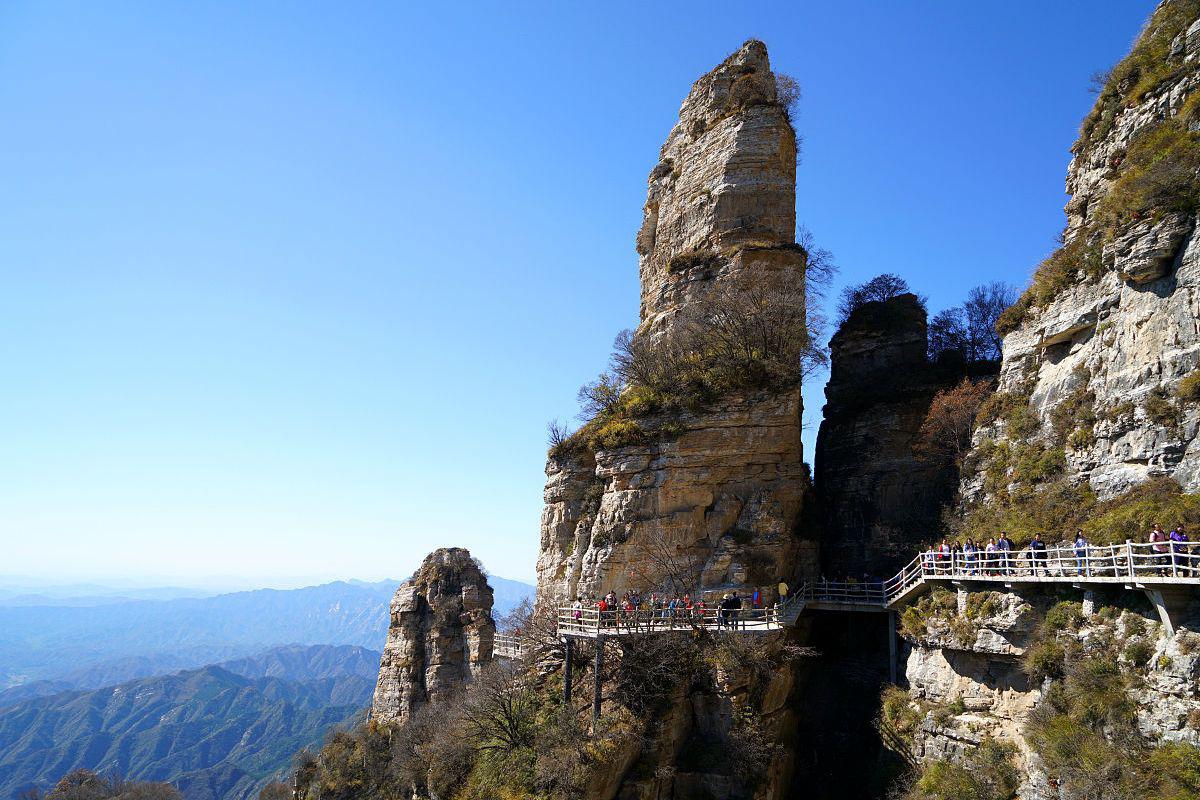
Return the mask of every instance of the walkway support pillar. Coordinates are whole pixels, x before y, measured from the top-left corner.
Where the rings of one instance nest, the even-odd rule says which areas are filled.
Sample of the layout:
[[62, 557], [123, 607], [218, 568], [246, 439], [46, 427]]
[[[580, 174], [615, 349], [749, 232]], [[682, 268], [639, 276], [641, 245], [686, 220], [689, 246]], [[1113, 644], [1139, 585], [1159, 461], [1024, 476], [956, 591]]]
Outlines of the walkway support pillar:
[[568, 636], [565, 638], [564, 653], [565, 651], [564, 663], [564, 684], [563, 697], [564, 705], [569, 706], [572, 698], [572, 669], [573, 641], [572, 637]]
[[897, 653], [896, 630], [896, 614], [894, 610], [888, 609], [887, 614], [888, 640], [889, 662], [889, 679], [891, 684], [896, 685], [897, 681]]
[[593, 711], [593, 722], [598, 722], [601, 711], [602, 689], [602, 675], [604, 642], [602, 637], [597, 637], [595, 641], [594, 680]]
[[1166, 601], [1161, 591], [1153, 589], [1144, 589], [1145, 593], [1155, 608], [1165, 629], [1169, 635], [1174, 635], [1175, 631]]

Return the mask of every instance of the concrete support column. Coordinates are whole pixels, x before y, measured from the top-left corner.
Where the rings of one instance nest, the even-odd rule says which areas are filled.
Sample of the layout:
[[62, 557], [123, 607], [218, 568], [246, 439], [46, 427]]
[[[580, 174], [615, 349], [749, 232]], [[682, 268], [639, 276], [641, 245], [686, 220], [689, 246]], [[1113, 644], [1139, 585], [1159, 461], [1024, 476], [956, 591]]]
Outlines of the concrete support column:
[[1145, 593], [1155, 608], [1165, 629], [1169, 635], [1174, 635], [1174, 628], [1166, 601], [1161, 591], [1154, 589], [1144, 589]]

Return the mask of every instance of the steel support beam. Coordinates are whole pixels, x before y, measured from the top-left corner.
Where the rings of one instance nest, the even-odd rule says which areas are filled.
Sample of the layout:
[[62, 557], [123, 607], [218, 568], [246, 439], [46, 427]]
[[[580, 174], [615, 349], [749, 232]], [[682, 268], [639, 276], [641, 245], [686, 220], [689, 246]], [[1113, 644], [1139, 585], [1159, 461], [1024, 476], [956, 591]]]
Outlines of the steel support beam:
[[594, 679], [593, 714], [593, 722], [598, 721], [601, 713], [602, 687], [603, 649], [603, 638], [598, 636], [595, 642]]
[[896, 612], [890, 609], [887, 614], [888, 641], [889, 661], [889, 679], [891, 684], [896, 685], [897, 681], [897, 657], [896, 624]]
[[563, 697], [564, 705], [569, 706], [572, 698], [572, 669], [573, 639], [569, 636], [565, 638], [564, 652], [565, 650], [564, 667], [564, 684]]

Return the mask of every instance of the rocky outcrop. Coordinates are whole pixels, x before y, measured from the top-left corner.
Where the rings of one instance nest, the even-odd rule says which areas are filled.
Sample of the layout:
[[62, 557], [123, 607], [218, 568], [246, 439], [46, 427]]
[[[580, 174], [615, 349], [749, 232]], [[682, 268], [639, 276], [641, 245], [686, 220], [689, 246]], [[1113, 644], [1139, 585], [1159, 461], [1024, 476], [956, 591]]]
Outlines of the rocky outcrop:
[[[800, 521], [810, 481], [800, 441], [802, 407], [798, 364], [787, 389], [722, 391], [715, 399], [635, 421], [642, 434], [621, 445], [605, 445], [599, 436], [586, 446], [558, 448], [549, 459], [538, 563], [538, 608], [544, 610], [580, 596], [589, 601], [609, 591], [701, 593], [731, 589], [760, 592], [768, 605], [777, 597], [777, 583], [815, 575], [815, 542], [800, 536]], [[795, 241], [795, 137], [762, 42], [750, 41], [693, 85], [651, 174], [637, 250], [640, 258], [641, 312], [637, 340], [660, 345], [708, 302], [771, 286], [803, 289], [807, 254]], [[775, 670], [751, 693], [743, 675], [721, 674], [706, 692], [685, 685], [648, 724], [646, 736], [593, 780], [590, 799], [684, 797], [730, 798], [746, 796], [744, 784], [708, 759], [696, 759], [695, 748], [724, 740], [752, 693], [763, 736], [776, 742], [790, 735], [796, 721], [787, 702], [794, 683], [791, 665]], [[786, 788], [792, 756], [777, 754], [753, 797], [778, 799]]]
[[672, 438], [549, 460], [538, 565], [538, 596], [541, 603], [553, 603], [577, 596], [598, 596], [606, 592], [663, 588], [675, 581], [679, 590], [759, 587], [771, 597], [777, 582], [813, 565], [813, 543], [800, 540], [796, 528], [809, 478], [800, 445], [800, 398], [798, 390], [777, 396], [728, 399], [702, 414], [688, 415], [679, 421], [681, 431]]
[[[538, 599], [541, 606], [614, 590], [760, 588], [770, 600], [780, 579], [792, 580], [814, 565], [813, 553], [797, 535], [797, 525], [809, 479], [801, 447], [801, 402], [799, 390], [732, 395], [669, 420], [649, 420], [645, 428], [657, 434], [621, 447], [575, 450], [549, 459], [538, 564]], [[637, 238], [641, 280], [641, 322], [636, 336], [652, 338], [666, 334], [683, 314], [717, 292], [735, 292], [768, 279], [803, 286], [805, 253], [795, 242], [795, 134], [777, 92], [764, 44], [751, 40], [693, 85], [651, 174], [643, 223]]]
[[402, 721], [419, 706], [433, 700], [448, 698], [460, 692], [486, 662], [491, 660], [496, 625], [492, 617], [493, 592], [483, 571], [467, 550], [460, 548], [442, 548], [428, 555], [415, 575], [399, 587], [391, 603], [389, 628], [372, 707], [372, 719], [382, 723]]
[[661, 149], [659, 161], [650, 173], [647, 199], [636, 243], [640, 258], [641, 298], [641, 332], [657, 335], [667, 330], [682, 309], [701, 300], [718, 285], [730, 286], [759, 280], [770, 271], [799, 286], [804, 280], [804, 251], [795, 245], [795, 194], [796, 138], [785, 107], [778, 101], [775, 75], [771, 71], [765, 45], [751, 39], [710, 73], [696, 81], [680, 109], [679, 119]]
[[913, 450], [933, 395], [963, 379], [963, 368], [942, 368], [927, 360], [926, 310], [915, 295], [905, 294], [887, 301], [869, 302], [854, 310], [831, 340], [830, 378], [825, 390], [827, 400], [816, 444], [816, 488], [823, 510], [821, 565], [827, 577], [863, 574], [889, 576], [912, 557], [915, 548], [937, 529], [943, 507], [953, 499], [958, 476], [939, 465], [920, 460]]
[[[1029, 737], [1030, 717], [1049, 686], [1029, 677], [1022, 657], [1039, 638], [1039, 624], [1062, 596], [1031, 589], [1020, 594], [989, 592], [985, 602], [977, 602], [982, 596], [959, 592], [959, 605], [943, 617], [925, 618], [923, 632], [913, 637], [913, 624], [905, 624], [909, 642], [904, 674], [918, 719], [909, 742], [910, 755], [920, 762], [964, 760], [986, 737], [1014, 745], [1018, 755], [1022, 785], [1019, 796], [1031, 800], [1055, 800], [1059, 797]], [[1192, 608], [1183, 614], [1173, 634], [1160, 624], [1147, 603], [1129, 595], [1094, 596], [1089, 592], [1082, 599], [1083, 619], [1056, 634], [1059, 640], [1073, 642], [1076, 648], [1102, 648], [1132, 676], [1129, 695], [1136, 704], [1137, 726], [1150, 743], [1173, 741], [1200, 742], [1200, 636], [1193, 632], [1197, 619]], [[1131, 660], [1129, 644], [1145, 642], [1148, 646], [1137, 663]], [[967, 642], [948, 634], [957, 625], [975, 630]]]
[[[1019, 322], [1004, 338], [1000, 391], [1025, 396], [1046, 429], [1054, 411], [1072, 398], [1087, 396], [1096, 421], [1084, 420], [1064, 447], [1067, 480], [1088, 483], [1101, 499], [1116, 495], [1153, 476], [1171, 476], [1188, 491], [1200, 491], [1200, 407], [1192, 397], [1177, 398], [1180, 382], [1200, 368], [1200, 243], [1195, 235], [1196, 213], [1191, 201], [1118, 215], [1114, 209], [1149, 181], [1196, 182], [1185, 132], [1198, 129], [1189, 105], [1200, 85], [1200, 44], [1196, 21], [1178, 21], [1187, 4], [1163, 2], [1135, 48], [1141, 48], [1169, 23], [1179, 26], [1164, 64], [1143, 65], [1113, 85], [1101, 98], [1075, 148], [1065, 183], [1070, 194], [1064, 238], [1070, 274], [1044, 301], [1029, 300]], [[1140, 183], [1136, 172], [1161, 155], [1176, 173], [1168, 176], [1155, 172]], [[1139, 96], [1132, 88], [1150, 68], [1162, 79]], [[964, 486], [968, 498], [979, 500], [987, 495], [979, 475]], [[978, 432], [978, 443], [1005, 437], [993, 426]], [[1167, 137], [1174, 125], [1179, 137]], [[1114, 75], [1127, 75], [1119, 66]]]

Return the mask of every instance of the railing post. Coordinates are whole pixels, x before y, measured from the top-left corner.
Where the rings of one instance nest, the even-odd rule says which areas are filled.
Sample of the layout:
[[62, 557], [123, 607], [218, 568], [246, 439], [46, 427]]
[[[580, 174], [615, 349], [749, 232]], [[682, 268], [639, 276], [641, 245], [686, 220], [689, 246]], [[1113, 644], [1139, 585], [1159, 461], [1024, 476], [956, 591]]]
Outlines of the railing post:
[[1126, 539], [1126, 552], [1128, 572], [1129, 576], [1131, 579], [1135, 577], [1135, 572], [1134, 557], [1132, 543], [1130, 539]]

